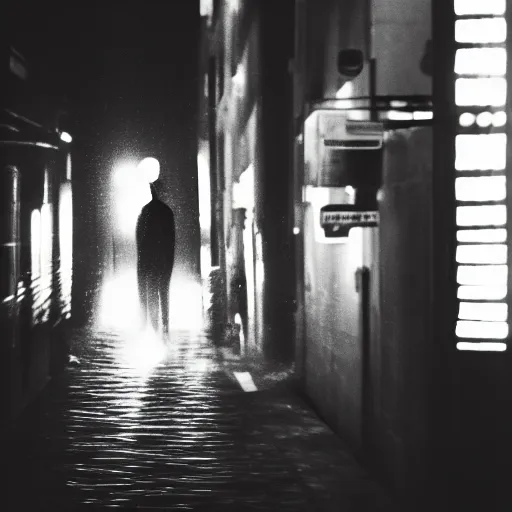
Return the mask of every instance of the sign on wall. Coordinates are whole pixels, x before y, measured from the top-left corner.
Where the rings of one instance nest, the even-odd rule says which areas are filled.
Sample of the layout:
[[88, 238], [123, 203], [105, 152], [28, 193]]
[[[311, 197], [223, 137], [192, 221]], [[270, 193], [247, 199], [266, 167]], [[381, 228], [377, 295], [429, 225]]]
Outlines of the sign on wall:
[[359, 210], [355, 205], [339, 204], [340, 205], [332, 204], [321, 208], [320, 213], [320, 224], [327, 238], [331, 238], [348, 237], [350, 229], [357, 227], [376, 227], [379, 223], [379, 211]]

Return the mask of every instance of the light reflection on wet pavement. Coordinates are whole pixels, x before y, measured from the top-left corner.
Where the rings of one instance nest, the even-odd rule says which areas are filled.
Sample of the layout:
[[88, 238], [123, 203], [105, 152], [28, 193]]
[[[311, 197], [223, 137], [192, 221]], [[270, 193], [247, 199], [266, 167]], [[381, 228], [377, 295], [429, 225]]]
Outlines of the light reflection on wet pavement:
[[377, 511], [394, 510], [384, 493], [355, 462], [343, 444], [287, 386], [276, 386], [253, 393], [244, 393], [232, 375], [232, 366], [227, 366], [211, 341], [202, 333], [174, 332], [166, 346], [154, 340], [130, 340], [119, 334], [83, 330], [73, 333], [72, 352], [74, 356], [63, 376], [52, 383], [9, 441], [11, 457], [4, 459], [8, 467], [8, 510], [80, 510], [84, 508], [102, 509], [219, 510], [225, 511], [266, 510], [312, 510]]

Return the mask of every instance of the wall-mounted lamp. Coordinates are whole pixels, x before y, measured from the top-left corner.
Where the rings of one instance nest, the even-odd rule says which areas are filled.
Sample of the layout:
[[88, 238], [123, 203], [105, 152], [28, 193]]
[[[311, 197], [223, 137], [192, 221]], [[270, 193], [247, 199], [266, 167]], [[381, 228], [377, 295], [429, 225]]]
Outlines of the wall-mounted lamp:
[[364, 65], [364, 56], [362, 51], [357, 49], [345, 49], [338, 52], [337, 61], [337, 69], [342, 78], [345, 83], [354, 79], [362, 72]]
[[63, 142], [67, 143], [71, 143], [72, 141], [72, 137], [69, 133], [65, 132], [61, 132], [60, 134], [60, 138]]

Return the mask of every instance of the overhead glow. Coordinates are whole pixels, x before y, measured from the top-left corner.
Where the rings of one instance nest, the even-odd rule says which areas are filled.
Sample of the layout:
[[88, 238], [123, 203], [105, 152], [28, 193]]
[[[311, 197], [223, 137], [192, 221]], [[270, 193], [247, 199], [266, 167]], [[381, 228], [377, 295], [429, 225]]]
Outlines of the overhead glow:
[[159, 178], [160, 172], [160, 165], [159, 161], [155, 158], [151, 157], [147, 157], [140, 161], [137, 167], [138, 171], [144, 176], [147, 182], [151, 183], [155, 181]]
[[479, 343], [463, 342], [458, 342], [456, 346], [457, 350], [464, 351], [474, 351], [497, 352], [501, 352], [506, 351], [507, 347], [506, 343], [492, 342], [483, 342]]
[[507, 51], [503, 48], [464, 48], [456, 50], [455, 61], [455, 72], [460, 75], [477, 75], [502, 76], [506, 74], [507, 56]]
[[459, 265], [457, 271], [457, 283], [463, 285], [475, 285], [498, 286], [507, 286], [508, 269], [507, 265], [485, 265], [471, 266]]
[[503, 133], [496, 133], [494, 134], [462, 134], [456, 136], [456, 157], [455, 166], [456, 170], [504, 170], [506, 166], [506, 154], [507, 136]]
[[459, 305], [459, 319], [464, 320], [478, 320], [496, 322], [506, 322], [508, 317], [508, 309], [507, 304], [502, 303], [470, 302], [461, 302]]
[[471, 321], [462, 320], [457, 322], [456, 331], [456, 335], [458, 338], [479, 339], [507, 339], [509, 330], [507, 322], [497, 322]]
[[477, 245], [459, 245], [456, 250], [456, 260], [458, 263], [477, 264], [505, 264], [507, 261], [507, 246], [498, 244], [481, 244]]
[[293, 229], [293, 234], [296, 235], [300, 234], [300, 228], [295, 226]]
[[457, 233], [457, 242], [464, 242], [468, 243], [472, 242], [489, 243], [501, 243], [506, 242], [507, 236], [507, 230], [504, 228], [498, 228], [494, 229], [458, 230]]
[[460, 43], [472, 43], [476, 44], [495, 43], [501, 43], [507, 40], [507, 25], [504, 18], [477, 18], [475, 19], [464, 19], [455, 21], [455, 40]]
[[72, 142], [72, 137], [69, 133], [65, 132], [61, 132], [60, 134], [60, 138], [63, 142], [70, 143]]
[[455, 84], [455, 95], [456, 105], [461, 106], [494, 106], [496, 107], [505, 105], [507, 93], [507, 81], [503, 78], [458, 78]]
[[466, 286], [459, 286], [457, 295], [459, 299], [464, 300], [503, 300], [507, 295], [507, 286]]
[[506, 195], [506, 178], [503, 176], [492, 176], [490, 177], [460, 177], [455, 179], [456, 193], [456, 199], [460, 201], [500, 201], [505, 199]]
[[492, 225], [501, 226], [506, 224], [506, 219], [507, 215], [506, 206], [502, 205], [494, 205], [492, 206], [461, 206], [456, 208], [456, 221], [458, 226], [483, 226]]

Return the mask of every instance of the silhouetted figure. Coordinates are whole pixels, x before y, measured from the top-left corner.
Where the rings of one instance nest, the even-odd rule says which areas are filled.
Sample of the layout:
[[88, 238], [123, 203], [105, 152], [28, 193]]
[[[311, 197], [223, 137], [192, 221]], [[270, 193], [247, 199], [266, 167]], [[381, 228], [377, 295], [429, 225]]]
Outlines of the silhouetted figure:
[[152, 196], [152, 200], [143, 207], [137, 221], [136, 231], [137, 253], [137, 269], [139, 294], [144, 325], [146, 325], [149, 311], [149, 318], [154, 330], [158, 329], [159, 307], [160, 302], [162, 327], [164, 332], [168, 333], [169, 323], [169, 285], [174, 263], [175, 249], [175, 223], [173, 211], [164, 203], [158, 199], [154, 184], [150, 184]]

